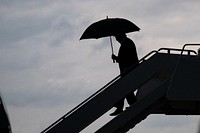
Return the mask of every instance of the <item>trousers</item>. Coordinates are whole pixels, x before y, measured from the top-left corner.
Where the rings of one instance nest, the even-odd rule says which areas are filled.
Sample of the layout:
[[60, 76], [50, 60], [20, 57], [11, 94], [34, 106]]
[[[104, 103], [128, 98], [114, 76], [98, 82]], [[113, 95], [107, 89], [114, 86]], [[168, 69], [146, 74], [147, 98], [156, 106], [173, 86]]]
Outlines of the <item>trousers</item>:
[[115, 106], [117, 109], [123, 109], [124, 105], [124, 100], [126, 99], [128, 103], [130, 106], [134, 103], [135, 103], [137, 99], [136, 98], [135, 94], [132, 92], [127, 95], [127, 96], [116, 103]]

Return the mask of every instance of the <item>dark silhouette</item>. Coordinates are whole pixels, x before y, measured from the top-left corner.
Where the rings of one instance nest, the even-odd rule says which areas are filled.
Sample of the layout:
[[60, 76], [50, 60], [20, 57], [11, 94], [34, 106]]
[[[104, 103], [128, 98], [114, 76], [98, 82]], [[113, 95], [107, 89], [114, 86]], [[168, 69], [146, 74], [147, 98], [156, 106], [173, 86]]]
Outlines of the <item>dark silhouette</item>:
[[0, 94], [0, 132], [3, 133], [11, 133], [11, 128], [8, 116], [5, 105], [1, 96]]
[[[135, 68], [139, 63], [136, 48], [134, 42], [126, 36], [125, 32], [124, 34], [119, 34], [115, 35], [116, 40], [121, 44], [120, 48], [119, 49], [118, 56], [114, 56], [116, 55], [112, 54], [112, 59], [116, 61], [119, 65], [120, 73], [122, 76], [132, 67], [134, 66]], [[133, 92], [129, 94], [125, 97], [125, 98], [121, 99], [115, 106], [117, 109], [112, 113], [109, 115], [114, 116], [120, 114], [122, 111], [123, 113], [124, 99], [126, 98], [127, 101], [130, 106], [134, 103], [136, 102], [136, 98]]]

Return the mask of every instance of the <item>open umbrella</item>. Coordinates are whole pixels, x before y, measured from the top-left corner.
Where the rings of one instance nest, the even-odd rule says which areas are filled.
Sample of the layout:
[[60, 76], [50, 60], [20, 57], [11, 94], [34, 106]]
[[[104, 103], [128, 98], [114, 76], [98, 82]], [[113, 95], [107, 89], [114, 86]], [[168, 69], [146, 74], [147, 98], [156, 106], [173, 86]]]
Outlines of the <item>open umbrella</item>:
[[112, 50], [112, 55], [113, 53], [113, 48], [111, 36], [113, 36], [117, 34], [123, 33], [127, 33], [137, 31], [141, 30], [140, 29], [140, 28], [130, 21], [126, 19], [120, 18], [108, 18], [107, 16], [107, 18], [96, 22], [92, 24], [85, 30], [80, 39], [80, 40], [85, 39], [96, 39], [104, 37], [110, 37], [110, 41]]

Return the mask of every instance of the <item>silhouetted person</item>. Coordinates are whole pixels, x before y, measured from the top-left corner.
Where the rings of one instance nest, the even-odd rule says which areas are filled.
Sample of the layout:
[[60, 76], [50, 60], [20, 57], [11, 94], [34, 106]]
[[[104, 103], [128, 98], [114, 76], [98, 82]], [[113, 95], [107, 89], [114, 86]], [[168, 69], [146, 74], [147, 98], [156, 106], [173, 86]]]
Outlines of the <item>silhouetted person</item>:
[[[117, 34], [119, 35], [115, 35], [116, 40], [121, 44], [120, 48], [119, 49], [118, 56], [112, 55], [112, 59], [116, 61], [119, 64], [120, 74], [123, 76], [127, 71], [128, 70], [135, 65], [137, 66], [139, 63], [136, 48], [134, 43], [131, 39], [127, 38], [126, 34]], [[125, 97], [125, 98], [121, 99], [115, 106], [117, 109], [112, 113], [109, 115], [114, 116], [120, 114], [122, 111], [123, 113], [124, 99], [126, 98], [127, 101], [130, 106], [134, 103], [136, 102], [136, 98], [133, 92], [129, 94]]]

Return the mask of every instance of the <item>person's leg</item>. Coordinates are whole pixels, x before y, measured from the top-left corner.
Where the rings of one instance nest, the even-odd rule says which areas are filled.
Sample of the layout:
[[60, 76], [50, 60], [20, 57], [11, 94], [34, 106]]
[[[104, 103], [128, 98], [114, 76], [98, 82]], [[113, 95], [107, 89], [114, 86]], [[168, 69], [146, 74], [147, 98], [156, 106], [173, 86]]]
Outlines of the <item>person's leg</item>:
[[126, 96], [127, 101], [130, 106], [136, 102], [137, 100], [135, 94], [132, 92]]
[[122, 100], [121, 100], [114, 105], [114, 107], [118, 108], [114, 111], [114, 112], [110, 114], [110, 116], [114, 116], [120, 114], [122, 111], [123, 113], [124, 100], [123, 98]]

